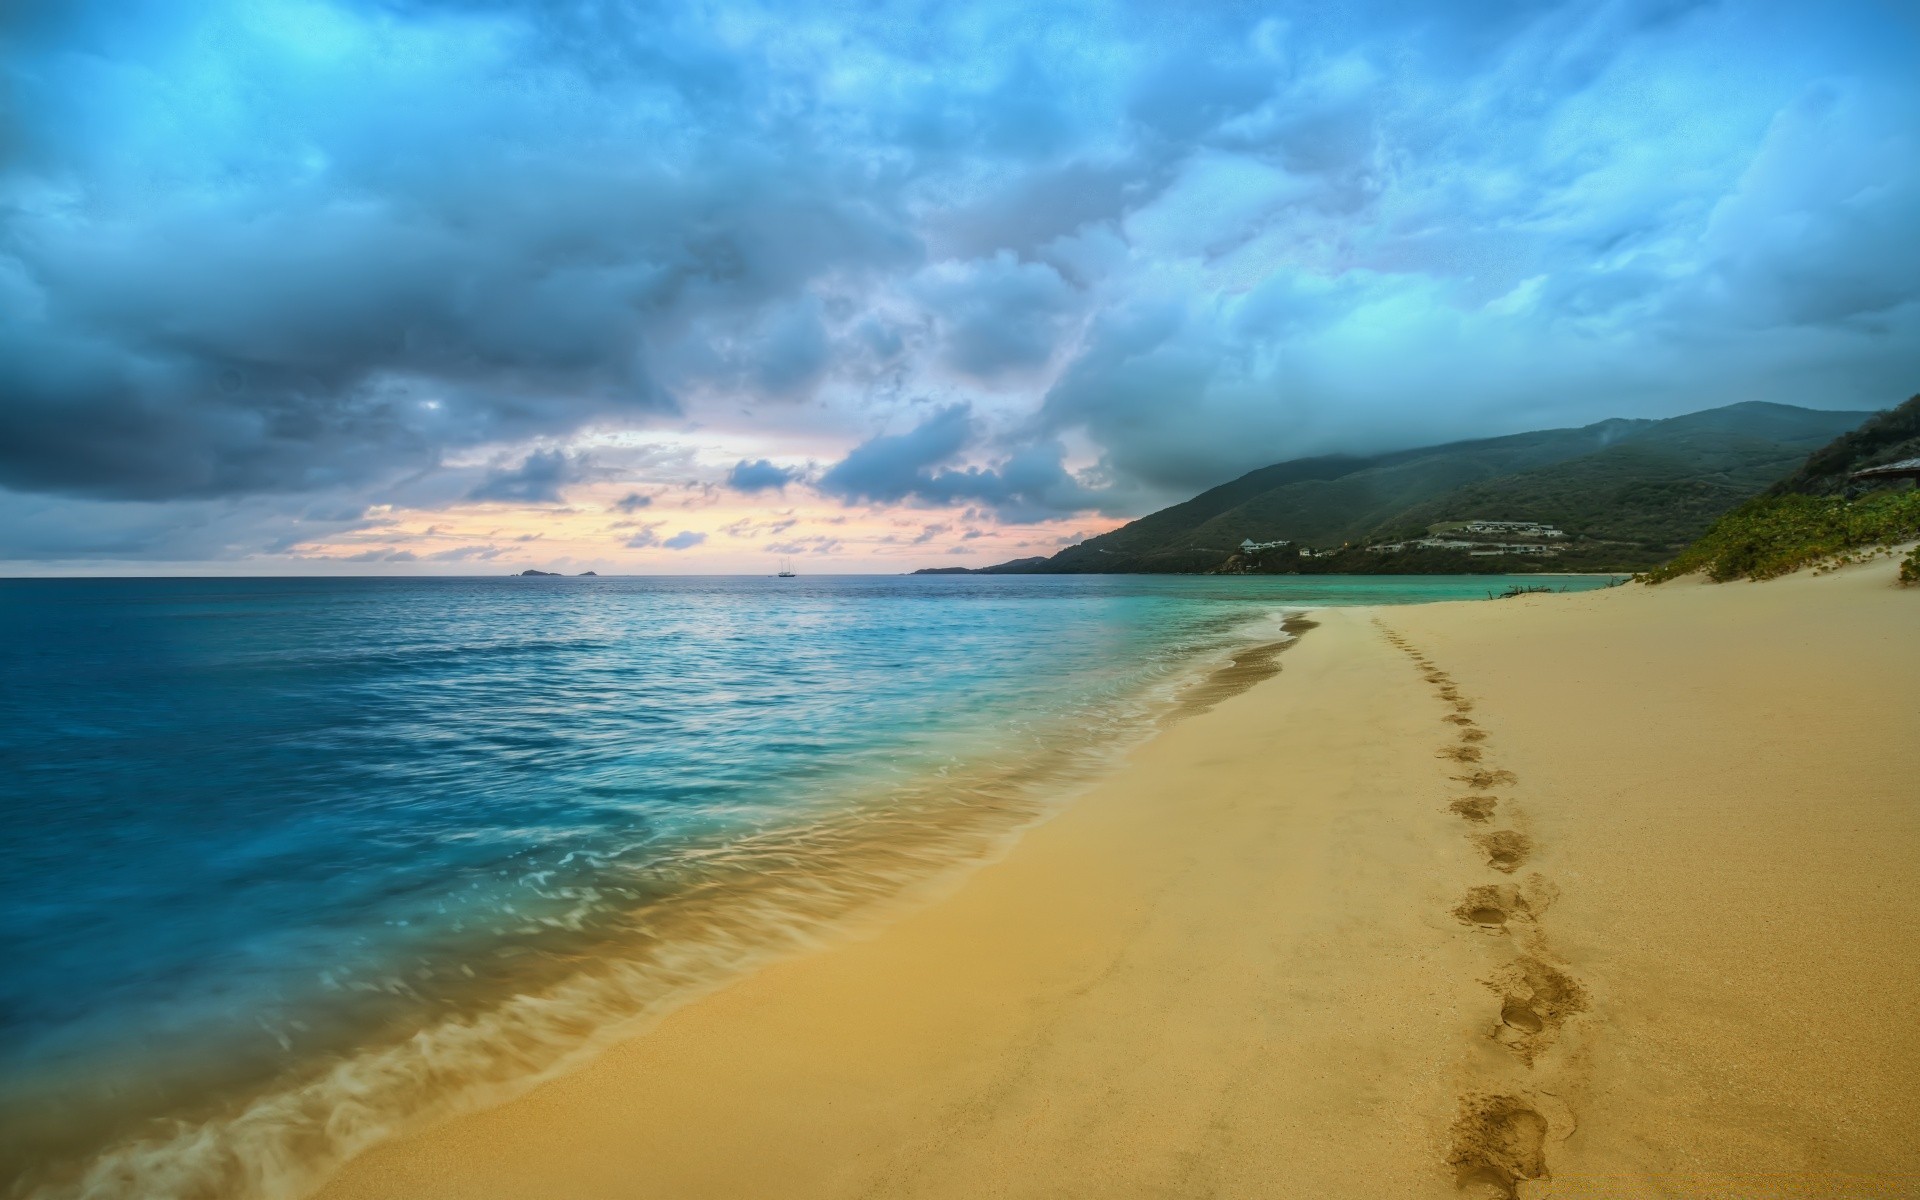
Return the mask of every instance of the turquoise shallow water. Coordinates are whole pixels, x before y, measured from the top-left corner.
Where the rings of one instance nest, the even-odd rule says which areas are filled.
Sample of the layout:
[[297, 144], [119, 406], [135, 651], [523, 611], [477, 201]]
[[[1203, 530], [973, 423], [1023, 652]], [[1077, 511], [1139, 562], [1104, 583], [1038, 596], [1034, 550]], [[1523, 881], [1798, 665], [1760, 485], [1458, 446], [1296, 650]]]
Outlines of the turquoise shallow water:
[[985, 854], [1149, 724], [1179, 680], [1238, 645], [1273, 636], [1285, 608], [1481, 597], [1504, 578], [1074, 577], [0, 581], [0, 787], [9, 829], [9, 870], [0, 873], [0, 1164], [13, 1194], [179, 1197], [293, 1194], [334, 1160], [437, 1108], [501, 1094], [669, 1004], [816, 937], [957, 861]]

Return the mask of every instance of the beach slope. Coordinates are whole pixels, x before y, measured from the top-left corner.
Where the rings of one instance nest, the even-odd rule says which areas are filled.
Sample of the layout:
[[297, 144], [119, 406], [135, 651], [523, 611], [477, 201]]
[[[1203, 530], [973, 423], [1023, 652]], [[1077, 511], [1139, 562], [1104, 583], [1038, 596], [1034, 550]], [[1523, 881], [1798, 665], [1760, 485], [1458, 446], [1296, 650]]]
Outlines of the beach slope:
[[322, 1193], [331, 1200], [819, 1196], [1893, 1196], [1920, 1194], [1920, 716], [1920, 596], [1896, 589], [1884, 563], [1757, 584], [1677, 584], [1477, 603], [1324, 612], [1271, 679], [1172, 725], [1081, 799], [942, 897], [861, 938], [774, 966], [670, 1015], [655, 1029], [517, 1100], [382, 1146], [352, 1162]]

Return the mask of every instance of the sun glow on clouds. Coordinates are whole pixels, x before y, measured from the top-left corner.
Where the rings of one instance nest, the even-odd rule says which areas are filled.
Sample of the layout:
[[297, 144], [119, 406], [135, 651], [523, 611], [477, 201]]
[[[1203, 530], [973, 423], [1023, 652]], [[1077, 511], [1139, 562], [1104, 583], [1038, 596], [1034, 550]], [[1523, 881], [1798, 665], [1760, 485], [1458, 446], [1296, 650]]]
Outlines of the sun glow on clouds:
[[[604, 573], [748, 573], [772, 570], [788, 557], [821, 572], [894, 572], [926, 565], [969, 565], [1048, 553], [1119, 524], [1118, 519], [1045, 518], [1013, 524], [980, 507], [850, 504], [822, 493], [813, 485], [823, 470], [819, 461], [731, 458], [756, 446], [750, 439], [665, 435], [647, 444], [618, 432], [536, 451], [518, 463], [503, 464], [483, 457], [462, 465], [481, 480], [464, 502], [440, 507], [381, 506], [367, 511], [344, 530], [285, 547], [284, 554], [309, 566], [381, 573], [492, 573], [532, 569]], [[518, 502], [551, 483], [554, 488], [541, 504]]]
[[[577, 489], [563, 508], [530, 508], [485, 504], [438, 510], [373, 510], [356, 529], [289, 548], [289, 555], [321, 565], [353, 564], [372, 573], [405, 567], [410, 574], [427, 568], [459, 574], [504, 572], [527, 568], [598, 573], [748, 573], [772, 570], [782, 557], [806, 560], [814, 571], [892, 572], [948, 563], [977, 564], [1052, 552], [1113, 526], [1118, 521], [1056, 520], [1009, 526], [976, 509], [913, 512], [881, 507], [848, 507], [801, 495], [785, 507], [773, 507], [701, 486], [665, 488], [650, 493], [622, 484]], [[621, 505], [636, 494], [650, 497], [644, 506]]]

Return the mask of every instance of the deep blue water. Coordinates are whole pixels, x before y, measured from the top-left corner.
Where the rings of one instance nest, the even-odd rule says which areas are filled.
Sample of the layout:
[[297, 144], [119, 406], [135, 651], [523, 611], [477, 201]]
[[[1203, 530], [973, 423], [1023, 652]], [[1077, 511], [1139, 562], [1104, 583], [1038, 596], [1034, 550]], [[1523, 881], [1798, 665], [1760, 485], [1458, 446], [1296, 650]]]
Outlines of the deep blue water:
[[[716, 914], [763, 875], [804, 871], [808, 845], [850, 861], [859, 836], [821, 833], [856, 807], [904, 820], [939, 817], [928, 782], [1019, 763], [1066, 730], [1099, 737], [1150, 714], [1149, 695], [1206, 655], [1267, 632], [1281, 607], [1476, 597], [1505, 580], [1161, 577], [0, 580], [0, 786], [8, 844], [0, 903], [0, 1171], [37, 1186], [111, 1142], [147, 1138], [139, 1173], [170, 1153], [165, 1116], [203, 1123], [438, 1022], [472, 1021], [509, 997], [557, 987], [643, 945], [656, 965], [676, 930], [729, 927], [725, 961], [740, 964], [759, 927]], [[94, 1188], [101, 1195], [216, 1195], [237, 1187], [233, 1163], [206, 1162]], [[597, 995], [583, 1028], [689, 974], [679, 966]], [[577, 1031], [543, 1029], [517, 1069], [554, 1056]], [[663, 915], [681, 894], [699, 895], [700, 917]]]

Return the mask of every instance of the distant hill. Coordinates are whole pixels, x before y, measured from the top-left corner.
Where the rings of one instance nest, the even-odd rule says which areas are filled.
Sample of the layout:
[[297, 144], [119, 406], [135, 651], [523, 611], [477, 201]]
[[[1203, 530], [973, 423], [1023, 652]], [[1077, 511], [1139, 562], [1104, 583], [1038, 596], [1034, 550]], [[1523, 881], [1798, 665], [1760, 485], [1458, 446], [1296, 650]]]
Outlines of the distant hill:
[[1014, 574], [1039, 573], [1049, 561], [1045, 556], [1035, 556], [1015, 560], [983, 568], [949, 567], [920, 569], [912, 573], [923, 575], [965, 574]]
[[1542, 522], [1566, 531], [1557, 555], [1527, 569], [1634, 570], [1661, 562], [1702, 533], [1718, 515], [1763, 490], [1799, 465], [1811, 451], [1859, 425], [1873, 414], [1749, 402], [1663, 420], [1612, 419], [1585, 426], [1445, 444], [1373, 456], [1328, 456], [1295, 460], [1266, 467], [1043, 559], [984, 568], [995, 573], [1202, 572], [1223, 569], [1244, 538], [1336, 552], [1304, 560], [1294, 551], [1230, 569], [1433, 573], [1518, 569], [1510, 558], [1471, 557], [1463, 551], [1415, 549], [1389, 554], [1340, 548], [1418, 537], [1435, 525], [1475, 519]]

